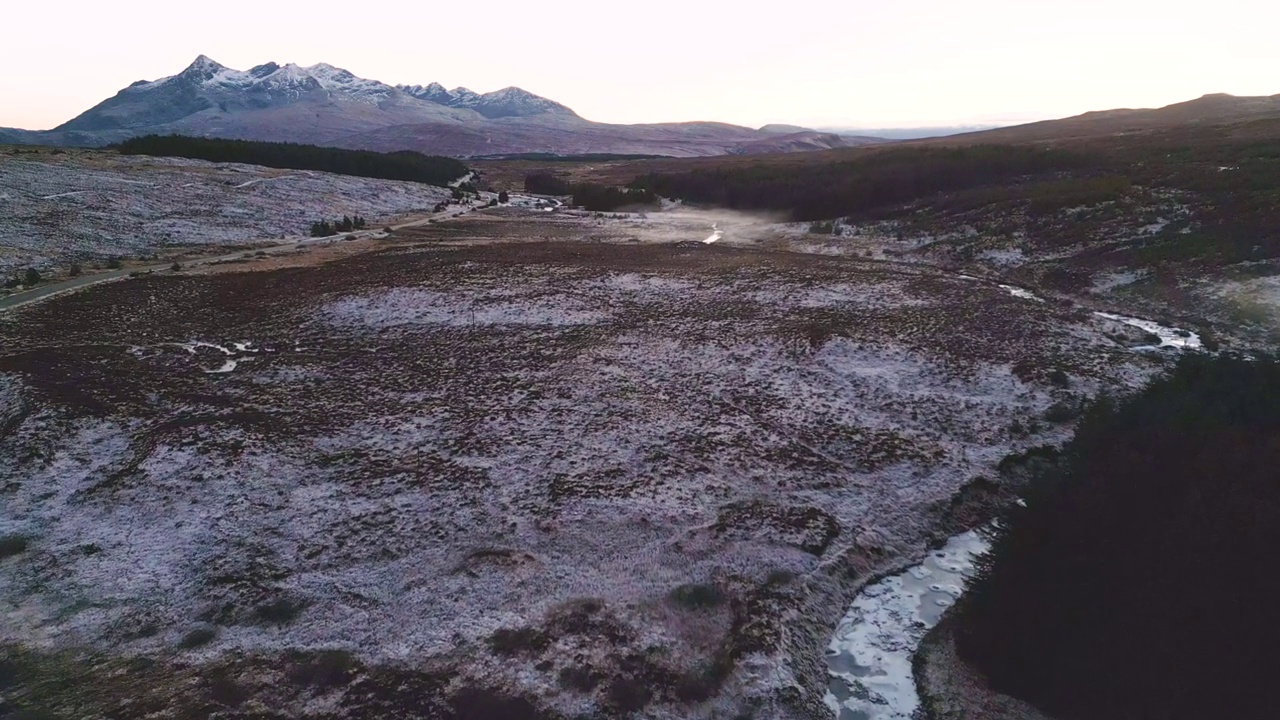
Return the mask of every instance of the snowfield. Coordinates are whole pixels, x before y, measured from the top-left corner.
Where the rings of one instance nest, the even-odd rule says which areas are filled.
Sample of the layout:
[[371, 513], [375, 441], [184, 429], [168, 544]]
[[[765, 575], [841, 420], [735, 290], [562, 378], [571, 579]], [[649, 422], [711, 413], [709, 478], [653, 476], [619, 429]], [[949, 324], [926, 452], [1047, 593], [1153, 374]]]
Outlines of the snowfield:
[[[910, 266], [735, 246], [735, 225], [721, 223], [725, 241], [705, 246], [706, 218], [615, 222], [512, 210], [400, 231], [378, 250], [326, 264], [256, 272], [150, 276], [109, 284], [16, 310], [0, 322], [0, 454], [16, 461], [0, 466], [0, 535], [23, 549], [0, 558], [0, 644], [13, 659], [27, 700], [72, 716], [273, 712], [290, 718], [423, 717], [732, 717], [754, 708], [760, 717], [829, 718], [824, 650], [857, 590], [981, 514], [954, 498], [1015, 451], [1064, 439], [1070, 428], [1043, 419], [1049, 406], [1136, 385], [1166, 362], [1162, 354], [1133, 352], [1112, 323], [1075, 308], [1016, 297], [997, 285]], [[51, 673], [75, 673], [72, 685], [45, 682]], [[275, 192], [293, 179], [235, 191]], [[628, 242], [662, 235], [686, 242]]]
[[252, 243], [305, 236], [314, 221], [357, 214], [379, 224], [410, 213], [426, 213], [448, 196], [448, 190], [415, 183], [379, 180], [307, 171], [278, 170], [254, 166], [71, 150], [58, 153], [22, 149], [19, 154], [0, 154], [0, 277], [29, 266], [44, 270], [73, 263], [96, 264], [111, 256], [134, 256], [172, 247]]

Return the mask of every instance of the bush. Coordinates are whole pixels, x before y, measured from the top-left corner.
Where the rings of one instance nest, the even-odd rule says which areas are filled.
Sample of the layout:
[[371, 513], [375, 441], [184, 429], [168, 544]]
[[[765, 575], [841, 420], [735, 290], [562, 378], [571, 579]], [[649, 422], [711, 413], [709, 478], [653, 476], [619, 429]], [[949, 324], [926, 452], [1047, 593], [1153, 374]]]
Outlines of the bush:
[[40, 272], [34, 268], [28, 268], [23, 275], [23, 285], [28, 286], [33, 286], [39, 283], [42, 278]]
[[25, 552], [29, 545], [29, 541], [25, 536], [14, 534], [0, 535], [0, 559], [10, 557]]
[[601, 676], [589, 668], [581, 666], [570, 666], [562, 669], [559, 674], [559, 683], [563, 688], [586, 692], [593, 690], [601, 681]]
[[305, 603], [296, 599], [286, 598], [280, 598], [271, 602], [260, 605], [255, 609], [255, 613], [259, 619], [267, 623], [281, 625], [293, 621], [305, 608]]
[[536, 628], [526, 627], [515, 629], [503, 628], [495, 631], [488, 641], [491, 650], [497, 655], [513, 655], [540, 651], [546, 648], [550, 643], [550, 639], [545, 632]]
[[1059, 402], [1052, 405], [1044, 414], [1044, 420], [1051, 423], [1059, 424], [1069, 422], [1075, 419], [1079, 413], [1078, 409], [1074, 404], [1066, 402]]
[[105, 267], [113, 270], [122, 268], [122, 264], [120, 258], [114, 256], [107, 259]]
[[79, 277], [82, 273], [82, 269], [80, 265], [76, 264], [72, 264], [68, 269], [68, 277]]
[[510, 199], [508, 192], [503, 190], [498, 193], [498, 203], [505, 204], [509, 203]]
[[193, 630], [186, 634], [180, 642], [179, 647], [186, 649], [190, 649], [204, 645], [215, 639], [217, 635], [217, 629], [212, 627], [201, 627]]
[[686, 584], [677, 587], [669, 593], [668, 597], [674, 603], [685, 608], [697, 610], [720, 606], [725, 600], [723, 592], [716, 586], [712, 584]]
[[323, 650], [291, 657], [296, 662], [287, 673], [290, 680], [295, 684], [322, 687], [335, 687], [346, 684], [358, 667], [358, 663], [352, 654], [343, 650]]
[[1280, 592], [1280, 564], [1271, 552], [1280, 542], [1280, 363], [1200, 356], [1184, 358], [1172, 374], [1120, 404], [1102, 400], [1087, 412], [1058, 464], [1049, 466], [1028, 488], [1025, 507], [1012, 508], [995, 533], [993, 551], [979, 562], [978, 574], [958, 614], [958, 649], [999, 691], [1025, 699], [1055, 717], [1107, 720], [1144, 717], [1184, 720], [1212, 717], [1271, 718], [1270, 659], [1280, 641], [1280, 628], [1264, 599]]

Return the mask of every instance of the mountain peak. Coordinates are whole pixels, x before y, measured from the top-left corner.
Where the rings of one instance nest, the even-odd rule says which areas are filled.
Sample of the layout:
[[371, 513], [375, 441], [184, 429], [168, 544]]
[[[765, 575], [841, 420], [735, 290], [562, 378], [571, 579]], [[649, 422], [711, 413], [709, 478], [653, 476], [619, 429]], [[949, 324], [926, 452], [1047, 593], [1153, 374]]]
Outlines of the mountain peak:
[[448, 91], [453, 100], [450, 104], [455, 107], [462, 107], [473, 108], [479, 101], [482, 95], [462, 86], [460, 86]]
[[432, 82], [425, 86], [421, 85], [397, 85], [397, 89], [415, 98], [443, 105], [450, 105], [454, 98], [444, 86], [437, 82]]
[[201, 54], [180, 74], [185, 76], [198, 75], [210, 75], [227, 68], [205, 55]]
[[249, 75], [255, 78], [262, 78], [272, 74], [280, 69], [282, 67], [274, 62], [269, 62], [251, 68], [248, 72]]
[[473, 103], [474, 109], [486, 117], [493, 119], [508, 117], [526, 117], [536, 115], [552, 114], [578, 117], [571, 109], [561, 104], [540, 96], [518, 87], [510, 86], [497, 91], [478, 96]]

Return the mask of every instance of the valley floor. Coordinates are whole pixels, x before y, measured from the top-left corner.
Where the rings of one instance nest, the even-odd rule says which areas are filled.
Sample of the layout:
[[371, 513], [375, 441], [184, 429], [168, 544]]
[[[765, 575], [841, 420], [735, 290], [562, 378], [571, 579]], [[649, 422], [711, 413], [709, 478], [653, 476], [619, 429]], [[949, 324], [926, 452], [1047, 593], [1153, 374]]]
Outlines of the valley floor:
[[[1142, 333], [1074, 306], [1019, 297], [999, 285], [911, 264], [794, 250], [797, 239], [755, 218], [678, 209], [618, 217], [505, 208], [405, 229], [322, 259], [299, 254], [99, 285], [0, 315], [0, 456], [0, 548], [0, 634], [13, 678], [0, 707], [49, 710], [65, 716], [240, 717], [269, 711], [279, 717], [622, 717], [827, 717], [824, 648], [857, 588], [973, 520], [952, 498], [1014, 451], [1065, 439], [1070, 427], [1049, 411], [1107, 390], [1134, 388], [1166, 362], [1164, 354], [1132, 352]], [[713, 222], [724, 236], [707, 245]]]

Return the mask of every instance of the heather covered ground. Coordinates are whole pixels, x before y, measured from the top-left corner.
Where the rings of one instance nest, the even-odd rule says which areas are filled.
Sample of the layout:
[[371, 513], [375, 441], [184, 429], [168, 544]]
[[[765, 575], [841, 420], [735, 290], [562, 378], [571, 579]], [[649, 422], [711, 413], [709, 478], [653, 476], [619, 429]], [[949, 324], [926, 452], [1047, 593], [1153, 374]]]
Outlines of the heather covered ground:
[[[806, 252], [745, 232], [754, 222], [681, 210], [616, 218], [503, 209], [397, 232], [369, 251], [326, 262], [139, 277], [22, 308], [0, 318], [0, 453], [16, 460], [0, 469], [0, 530], [10, 549], [0, 559], [0, 637], [10, 657], [6, 707], [45, 709], [67, 716], [241, 717], [268, 711], [282, 717], [476, 717], [501, 712], [513, 717], [623, 716], [640, 709], [649, 717], [823, 717], [827, 677], [822, 651], [860, 585], [917, 557], [927, 544], [981, 520], [998, 498], [983, 481], [1009, 453], [1065, 438], [1072, 407], [1101, 390], [1133, 387], [1165, 362], [1158, 354], [1132, 352], [1143, 334], [1073, 306], [1018, 297], [998, 285], [917, 266]], [[722, 242], [704, 245], [711, 221], [728, 230]]]

